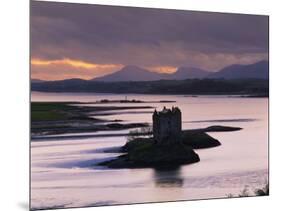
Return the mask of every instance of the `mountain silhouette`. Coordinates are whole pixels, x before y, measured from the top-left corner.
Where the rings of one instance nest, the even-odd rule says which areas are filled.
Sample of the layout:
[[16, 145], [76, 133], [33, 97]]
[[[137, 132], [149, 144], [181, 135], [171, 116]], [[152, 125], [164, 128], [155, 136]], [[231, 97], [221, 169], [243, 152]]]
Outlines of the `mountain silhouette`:
[[268, 79], [269, 75], [269, 62], [264, 60], [253, 64], [243, 65], [239, 64], [235, 64], [225, 67], [220, 70], [216, 72], [211, 72], [203, 70], [198, 68], [190, 67], [179, 67], [176, 72], [169, 74], [165, 73], [153, 72], [143, 68], [137, 66], [131, 65], [123, 67], [122, 69], [116, 72], [100, 77], [95, 78], [91, 80], [98, 81], [110, 82], [133, 81], [146, 81], [169, 80], [177, 80], [194, 79], [213, 78], [236, 79], [245, 79], [249, 78], [260, 79]]
[[217, 72], [208, 75], [208, 78], [215, 78], [234, 79], [244, 79], [248, 78], [263, 79], [268, 79], [269, 77], [269, 62], [265, 60], [261, 61], [253, 64], [245, 65], [236, 64], [228, 66], [224, 68]]
[[209, 72], [207, 71], [202, 70], [198, 68], [183, 67], [179, 67], [176, 72], [170, 74], [164, 73], [152, 72], [146, 69], [131, 65], [130, 66], [126, 66], [124, 67], [120, 70], [111, 74], [110, 74], [92, 79], [92, 80], [97, 81], [113, 82], [122, 81], [146, 81], [167, 80], [180, 80], [198, 78], [203, 78], [209, 74]]

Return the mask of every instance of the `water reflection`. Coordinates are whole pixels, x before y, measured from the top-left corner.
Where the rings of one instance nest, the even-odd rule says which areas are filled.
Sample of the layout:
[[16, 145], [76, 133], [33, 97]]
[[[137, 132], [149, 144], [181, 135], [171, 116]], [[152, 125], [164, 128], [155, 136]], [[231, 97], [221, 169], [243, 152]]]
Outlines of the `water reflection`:
[[164, 168], [158, 169], [154, 169], [154, 175], [153, 173], [154, 180], [156, 187], [182, 187], [184, 183], [184, 180], [181, 175], [181, 168], [179, 167], [176, 167], [172, 168], [168, 168], [162, 169]]

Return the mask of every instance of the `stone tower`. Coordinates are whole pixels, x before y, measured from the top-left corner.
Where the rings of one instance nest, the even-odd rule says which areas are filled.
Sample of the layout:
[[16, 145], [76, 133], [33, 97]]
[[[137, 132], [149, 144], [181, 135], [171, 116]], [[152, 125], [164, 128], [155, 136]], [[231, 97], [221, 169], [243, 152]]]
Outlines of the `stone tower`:
[[182, 129], [181, 122], [181, 112], [179, 108], [177, 107], [172, 107], [172, 109], [168, 109], [164, 106], [163, 110], [158, 112], [155, 110], [153, 114], [153, 134], [154, 140], [158, 143], [175, 142], [180, 140], [181, 133]]

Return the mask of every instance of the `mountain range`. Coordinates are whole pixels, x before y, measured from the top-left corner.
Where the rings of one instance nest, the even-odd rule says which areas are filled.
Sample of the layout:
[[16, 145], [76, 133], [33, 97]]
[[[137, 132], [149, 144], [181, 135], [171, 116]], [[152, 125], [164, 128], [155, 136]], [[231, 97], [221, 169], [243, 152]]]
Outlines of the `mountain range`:
[[137, 66], [129, 65], [131, 66], [126, 66], [124, 67], [120, 70], [111, 74], [106, 75], [101, 77], [94, 78], [91, 80], [98, 81], [112, 82], [129, 81], [146, 81], [167, 80], [182, 80], [186, 79], [203, 78], [207, 76], [210, 72], [197, 68], [183, 67], [179, 67], [176, 72], [172, 73], [173, 74], [162, 73], [152, 72], [146, 69]]
[[119, 71], [108, 75], [90, 80], [85, 80], [77, 78], [54, 81], [43, 81], [35, 79], [31, 80], [31, 91], [54, 92], [84, 92], [107, 93], [128, 93], [151, 94], [209, 94], [232, 94], [260, 96], [268, 96], [269, 83], [268, 82], [269, 74], [268, 65], [268, 61], [262, 61], [257, 63], [249, 65], [232, 65], [224, 68], [216, 72], [210, 72], [194, 68], [184, 67], [177, 68], [177, 71], [171, 74], [151, 72], [145, 69], [135, 66], [126, 66]]
[[168, 79], [169, 78], [169, 74], [160, 73], [152, 72], [140, 67], [132, 65], [131, 65], [123, 67], [121, 70], [120, 70], [111, 74], [106, 75], [101, 77], [94, 78], [91, 80], [98, 81], [112, 82], [123, 81], [152, 81], [164, 79]]
[[196, 79], [208, 78], [235, 79], [244, 79], [248, 78], [263, 79], [268, 79], [269, 74], [269, 66], [268, 61], [264, 60], [253, 64], [245, 65], [236, 64], [228, 66], [216, 72], [211, 72], [197, 68], [189, 67], [179, 67], [175, 72], [170, 74], [162, 73], [152, 72], [146, 69], [136, 66], [131, 65], [123, 67], [122, 69], [116, 72], [100, 77], [94, 78], [91, 80], [98, 81], [110, 82], [133, 81], [146, 81], [169, 80], [175, 80]]
[[236, 64], [228, 66], [224, 68], [219, 71], [209, 75], [208, 78], [215, 78], [234, 79], [248, 78], [263, 79], [268, 79], [269, 77], [269, 65], [268, 61], [261, 61], [256, 63], [247, 65], [242, 65]]
[[[88, 81], [107, 82], [143, 81], [173, 80], [198, 79], [264, 79], [269, 80], [269, 62], [265, 60], [259, 62], [252, 64], [245, 65], [235, 64], [225, 67], [218, 71], [214, 72], [203, 70], [198, 68], [188, 67], [179, 67], [175, 72], [170, 74], [166, 73], [162, 73], [154, 72], [148, 70], [137, 66], [131, 65], [126, 66], [119, 70], [115, 72], [101, 77], [97, 77]], [[37, 79], [31, 79], [31, 83], [42, 83], [46, 81]], [[67, 79], [64, 81], [83, 80], [81, 79]]]

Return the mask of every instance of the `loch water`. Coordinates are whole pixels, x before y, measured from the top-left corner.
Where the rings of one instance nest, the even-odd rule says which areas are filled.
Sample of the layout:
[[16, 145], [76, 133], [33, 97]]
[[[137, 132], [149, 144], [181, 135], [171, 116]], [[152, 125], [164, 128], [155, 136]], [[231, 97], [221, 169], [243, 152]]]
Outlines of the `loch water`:
[[[219, 140], [222, 145], [214, 148], [196, 150], [200, 157], [201, 162], [189, 165], [184, 165], [176, 169], [160, 170], [148, 168], [144, 169], [109, 169], [94, 165], [99, 162], [116, 157], [119, 153], [104, 153], [103, 150], [124, 145], [127, 140], [125, 136], [115, 137], [98, 137], [76, 138], [69, 134], [69, 138], [60, 139], [60, 136], [51, 140], [37, 141], [31, 139], [31, 208], [55, 208], [89, 206], [168, 201], [183, 200], [189, 200], [226, 197], [230, 194], [238, 195], [243, 189], [247, 188], [251, 194], [253, 190], [264, 186], [268, 180], [268, 98], [252, 98], [232, 96], [196, 96], [170, 95], [103, 94], [95, 93], [53, 93], [31, 92], [31, 101], [67, 101], [92, 102], [103, 99], [115, 100], [126, 99], [130, 100], [155, 101], [148, 103], [137, 104], [129, 103], [113, 103], [109, 105], [120, 106], [127, 106], [146, 105], [155, 107], [159, 110], [164, 107], [178, 106], [182, 112], [182, 125], [183, 129], [201, 128], [214, 125], [241, 127], [243, 130], [232, 132], [212, 132], [208, 134]], [[124, 110], [115, 112], [109, 111], [109, 115], [99, 117], [111, 120], [120, 119], [126, 123], [133, 122], [145, 122], [152, 123], [152, 109], [137, 109], [133, 112]], [[177, 101], [172, 103], [163, 103], [155, 102], [165, 100]], [[113, 132], [98, 132], [98, 134], [117, 133]], [[81, 105], [87, 106], [94, 105], [90, 103]], [[97, 106], [104, 106], [109, 104], [98, 104]], [[123, 130], [126, 134], [129, 130]]]

